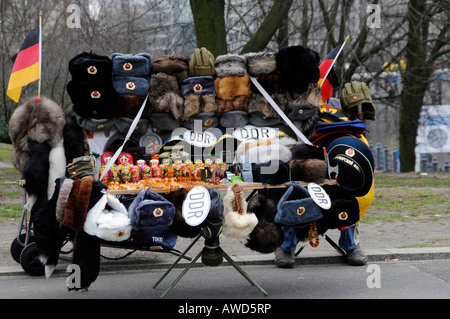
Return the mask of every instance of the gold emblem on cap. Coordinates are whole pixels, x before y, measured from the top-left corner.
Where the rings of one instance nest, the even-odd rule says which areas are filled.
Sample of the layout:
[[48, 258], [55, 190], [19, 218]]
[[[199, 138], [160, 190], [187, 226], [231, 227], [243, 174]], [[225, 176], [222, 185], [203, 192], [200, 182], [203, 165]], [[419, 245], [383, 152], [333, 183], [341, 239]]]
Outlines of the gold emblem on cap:
[[126, 71], [131, 71], [133, 69], [133, 65], [130, 63], [128, 62], [123, 65], [123, 69]]
[[306, 211], [305, 207], [299, 207], [297, 210], [297, 215], [299, 216], [303, 215]]
[[136, 86], [135, 83], [131, 82], [129, 82], [126, 84], [126, 88], [129, 90], [135, 90]]
[[338, 216], [340, 220], [347, 220], [348, 218], [348, 214], [345, 212], [341, 212]]
[[98, 71], [96, 67], [94, 66], [90, 66], [87, 70], [88, 74], [94, 75], [97, 74]]
[[99, 99], [101, 96], [100, 92], [98, 91], [93, 91], [91, 94], [91, 98], [95, 99]]
[[198, 84], [195, 84], [193, 88], [194, 92], [201, 92], [203, 88], [202, 85]]
[[121, 237], [125, 236], [125, 232], [124, 230], [120, 230], [116, 233], [116, 237], [119, 238], [123, 238]]
[[164, 211], [160, 208], [156, 208], [153, 212], [153, 215], [156, 217], [161, 217], [163, 215]]

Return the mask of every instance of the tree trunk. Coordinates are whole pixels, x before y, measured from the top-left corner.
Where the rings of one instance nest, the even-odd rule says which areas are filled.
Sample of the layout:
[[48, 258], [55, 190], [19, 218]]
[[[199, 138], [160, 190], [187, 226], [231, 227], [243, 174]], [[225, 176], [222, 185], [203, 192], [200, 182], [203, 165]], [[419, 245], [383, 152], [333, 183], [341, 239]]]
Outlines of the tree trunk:
[[226, 34], [224, 16], [224, 9], [225, 5], [224, 0], [190, 0], [190, 5], [193, 16], [195, 32], [197, 39], [197, 47], [205, 47], [215, 56], [221, 55], [227, 53], [227, 49]]
[[429, 24], [428, 20], [424, 15], [426, 8], [425, 2], [421, 0], [411, 0], [408, 10], [408, 20], [409, 26], [407, 47], [406, 50], [406, 61], [407, 65], [403, 77], [403, 85], [401, 95], [400, 128], [400, 137], [399, 146], [400, 152], [401, 172], [415, 171], [415, 152], [418, 123], [423, 102], [433, 68], [433, 61], [427, 60], [427, 53], [426, 44]]

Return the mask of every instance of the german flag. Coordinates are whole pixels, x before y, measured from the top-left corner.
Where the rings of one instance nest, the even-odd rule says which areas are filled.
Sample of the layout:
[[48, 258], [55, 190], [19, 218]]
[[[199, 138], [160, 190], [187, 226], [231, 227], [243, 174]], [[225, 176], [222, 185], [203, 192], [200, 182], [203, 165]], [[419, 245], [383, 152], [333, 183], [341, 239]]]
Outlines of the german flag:
[[41, 35], [40, 26], [30, 32], [27, 36], [18, 53], [15, 59], [7, 91], [7, 95], [18, 104], [20, 99], [22, 88], [30, 83], [40, 79], [40, 62], [41, 52], [40, 43]]
[[[342, 44], [331, 51], [326, 57], [319, 67], [320, 71], [320, 79], [318, 83], [320, 85], [322, 84], [321, 88], [322, 94], [322, 98], [323, 102], [327, 101], [333, 94], [333, 87], [337, 87], [339, 85], [338, 80], [333, 67], [335, 61], [340, 53], [341, 49], [344, 44]], [[324, 80], [325, 77], [325, 82]]]

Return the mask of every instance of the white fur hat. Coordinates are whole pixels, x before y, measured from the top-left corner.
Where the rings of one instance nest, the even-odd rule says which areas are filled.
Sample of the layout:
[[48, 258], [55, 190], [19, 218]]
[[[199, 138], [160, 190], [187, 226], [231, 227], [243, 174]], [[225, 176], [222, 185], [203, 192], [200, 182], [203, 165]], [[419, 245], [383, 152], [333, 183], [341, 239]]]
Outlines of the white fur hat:
[[[127, 210], [123, 204], [117, 199], [110, 195], [103, 195], [101, 198], [88, 213], [83, 227], [84, 231], [90, 235], [94, 236], [107, 241], [126, 241], [130, 236], [132, 228], [130, 219], [129, 219]], [[106, 209], [107, 203], [111, 210]]]

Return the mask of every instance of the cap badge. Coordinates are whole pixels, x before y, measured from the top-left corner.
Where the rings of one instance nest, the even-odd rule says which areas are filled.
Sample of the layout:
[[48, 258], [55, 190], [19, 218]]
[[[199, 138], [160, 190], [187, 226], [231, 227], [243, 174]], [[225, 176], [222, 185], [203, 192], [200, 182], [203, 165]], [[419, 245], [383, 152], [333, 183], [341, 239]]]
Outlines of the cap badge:
[[129, 82], [126, 84], [126, 88], [129, 90], [135, 90], [136, 86], [133, 82]]
[[304, 214], [306, 210], [305, 207], [299, 207], [297, 210], [297, 215], [300, 216]]
[[157, 208], [153, 211], [153, 215], [156, 217], [161, 217], [163, 214], [164, 213], [162, 209], [161, 208]]
[[133, 65], [130, 63], [128, 62], [123, 65], [123, 69], [126, 71], [131, 71], [133, 69]]
[[87, 70], [88, 74], [94, 75], [97, 74], [98, 71], [96, 67], [94, 66], [90, 66]]
[[91, 94], [91, 98], [95, 99], [99, 99], [101, 96], [100, 92], [98, 91], [93, 91]]
[[345, 151], [345, 155], [350, 156], [348, 157], [353, 157], [355, 154], [355, 150], [351, 148], [350, 148]]

